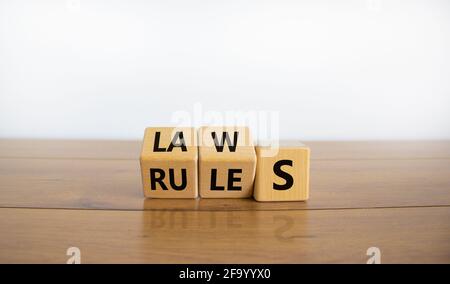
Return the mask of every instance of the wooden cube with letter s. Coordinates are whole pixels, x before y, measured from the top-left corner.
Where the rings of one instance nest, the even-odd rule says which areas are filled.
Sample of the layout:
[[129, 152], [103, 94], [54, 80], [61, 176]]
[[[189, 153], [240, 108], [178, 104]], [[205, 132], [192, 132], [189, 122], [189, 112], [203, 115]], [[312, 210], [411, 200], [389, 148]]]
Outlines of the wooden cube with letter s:
[[293, 142], [266, 143], [256, 146], [256, 153], [258, 161], [254, 192], [254, 198], [258, 201], [301, 201], [309, 199], [309, 178], [310, 156], [310, 151], [308, 147], [301, 143], [292, 141]]
[[152, 127], [145, 130], [140, 160], [144, 194], [146, 197], [163, 198], [198, 198], [198, 155], [197, 134], [195, 128], [184, 127], [180, 128], [176, 127]]
[[255, 150], [249, 128], [247, 127], [229, 126], [231, 127], [202, 127], [199, 131], [199, 193], [202, 198], [244, 198], [251, 197], [253, 193], [253, 188], [256, 169], [256, 157]]

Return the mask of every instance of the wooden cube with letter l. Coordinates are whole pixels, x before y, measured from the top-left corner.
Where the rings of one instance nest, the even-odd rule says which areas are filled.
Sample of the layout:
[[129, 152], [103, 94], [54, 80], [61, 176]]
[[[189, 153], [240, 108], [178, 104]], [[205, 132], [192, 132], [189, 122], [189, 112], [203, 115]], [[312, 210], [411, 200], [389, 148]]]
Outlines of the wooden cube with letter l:
[[248, 127], [239, 127], [232, 126], [228, 127], [202, 127], [199, 131], [199, 193], [202, 198], [244, 198], [251, 197], [253, 193], [253, 187], [256, 169], [256, 156], [253, 141]]
[[254, 192], [254, 198], [258, 201], [301, 201], [309, 199], [309, 179], [310, 157], [310, 151], [308, 147], [301, 143], [292, 141], [293, 142], [266, 143], [256, 146], [256, 153], [258, 161]]
[[184, 127], [180, 128], [174, 127], [152, 127], [145, 130], [140, 160], [144, 195], [147, 197], [160, 198], [198, 198], [198, 155], [197, 134], [195, 128]]

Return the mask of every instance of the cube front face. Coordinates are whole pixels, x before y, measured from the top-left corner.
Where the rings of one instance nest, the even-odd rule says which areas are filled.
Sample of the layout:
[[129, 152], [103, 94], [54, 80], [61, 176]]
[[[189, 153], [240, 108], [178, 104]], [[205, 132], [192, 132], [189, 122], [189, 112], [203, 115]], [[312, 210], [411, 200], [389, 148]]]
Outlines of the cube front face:
[[183, 128], [163, 127], [161, 128], [147, 128], [145, 132], [140, 160], [141, 166], [141, 171], [144, 195], [147, 197], [160, 198], [198, 198], [198, 158], [197, 137], [195, 128]]
[[199, 166], [199, 193], [202, 198], [247, 198], [252, 196], [256, 169], [256, 154], [248, 127], [202, 127], [199, 132], [199, 155], [200, 159]]
[[309, 199], [309, 175], [310, 153], [309, 148], [302, 146], [294, 146], [286, 147], [280, 146], [277, 154], [273, 156], [264, 156], [265, 147], [256, 146], [256, 154], [258, 159], [254, 193], [254, 198], [258, 201], [301, 201]]
[[198, 198], [197, 171], [197, 161], [165, 161], [145, 160], [141, 160], [142, 178], [145, 197], [158, 198]]
[[255, 166], [255, 161], [248, 159], [250, 160], [235, 162], [233, 161], [201, 160], [199, 166], [199, 182], [200, 186], [199, 190], [201, 198], [248, 198], [252, 196], [253, 192], [253, 188], [256, 169]]

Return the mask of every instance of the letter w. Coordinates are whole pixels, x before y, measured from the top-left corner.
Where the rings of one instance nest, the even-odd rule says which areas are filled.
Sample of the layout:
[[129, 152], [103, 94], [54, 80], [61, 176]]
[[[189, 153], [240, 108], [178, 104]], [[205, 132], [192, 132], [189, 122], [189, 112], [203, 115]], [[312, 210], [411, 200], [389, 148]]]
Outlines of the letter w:
[[218, 136], [217, 138], [216, 132], [212, 132], [211, 134], [214, 141], [217, 152], [223, 152], [225, 141], [228, 143], [228, 148], [230, 152], [235, 152], [236, 150], [238, 138], [239, 131], [234, 131], [233, 143], [232, 144], [231, 139], [229, 136], [228, 132], [223, 132], [221, 139], [221, 142], [218, 141]]

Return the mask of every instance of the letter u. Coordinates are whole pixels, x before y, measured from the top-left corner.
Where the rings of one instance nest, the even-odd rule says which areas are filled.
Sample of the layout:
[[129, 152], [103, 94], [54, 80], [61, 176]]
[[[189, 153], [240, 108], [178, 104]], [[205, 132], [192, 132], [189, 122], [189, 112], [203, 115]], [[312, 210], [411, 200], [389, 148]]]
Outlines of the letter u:
[[169, 169], [170, 183], [171, 187], [175, 190], [180, 191], [185, 189], [187, 185], [187, 176], [186, 169], [181, 169], [181, 184], [179, 185], [176, 184], [175, 180], [175, 176], [174, 169]]

